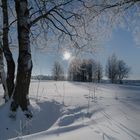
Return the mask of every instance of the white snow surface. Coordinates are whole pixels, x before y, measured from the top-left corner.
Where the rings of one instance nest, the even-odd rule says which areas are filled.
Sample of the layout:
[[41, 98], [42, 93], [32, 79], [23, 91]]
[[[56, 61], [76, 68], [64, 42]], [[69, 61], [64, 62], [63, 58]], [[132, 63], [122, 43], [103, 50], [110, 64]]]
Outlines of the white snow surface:
[[29, 96], [31, 103], [30, 107], [33, 113], [33, 118], [30, 120], [26, 119], [19, 107], [16, 117], [14, 121], [8, 117], [9, 111], [10, 102], [5, 104], [4, 104], [2, 99], [3, 93], [2, 86], [0, 86], [0, 140], [5, 140], [9, 139], [16, 140], [22, 139], [23, 140], [84, 140], [140, 140], [140, 86], [123, 85], [83, 83], [79, 82], [68, 82], [64, 81], [60, 82], [48, 81], [31, 81], [30, 92]]

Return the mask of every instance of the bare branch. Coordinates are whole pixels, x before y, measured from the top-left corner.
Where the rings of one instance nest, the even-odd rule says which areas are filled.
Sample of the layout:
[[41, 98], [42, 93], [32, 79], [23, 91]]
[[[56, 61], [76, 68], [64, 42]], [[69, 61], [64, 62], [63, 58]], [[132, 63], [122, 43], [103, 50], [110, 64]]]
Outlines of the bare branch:
[[55, 6], [47, 12], [44, 14], [42, 14], [33, 20], [30, 24], [30, 26], [31, 26], [39, 21], [40, 19], [47, 18], [48, 14], [52, 12], [53, 10], [58, 8], [59, 7], [64, 6], [72, 2], [74, 0], [69, 0], [69, 1], [59, 4]]

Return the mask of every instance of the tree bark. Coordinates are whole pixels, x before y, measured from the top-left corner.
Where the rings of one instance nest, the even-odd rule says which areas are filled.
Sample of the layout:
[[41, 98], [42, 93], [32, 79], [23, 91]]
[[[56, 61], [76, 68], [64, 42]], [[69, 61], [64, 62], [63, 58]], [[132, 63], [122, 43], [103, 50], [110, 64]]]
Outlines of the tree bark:
[[5, 102], [7, 102], [9, 98], [8, 93], [8, 91], [6, 81], [6, 76], [4, 68], [4, 64], [3, 55], [2, 46], [1, 44], [0, 51], [0, 76], [2, 84], [4, 91], [4, 96]]
[[11, 97], [14, 89], [14, 79], [15, 69], [15, 65], [12, 54], [9, 48], [9, 41], [8, 36], [9, 28], [8, 13], [7, 4], [7, 0], [2, 0], [2, 4], [3, 20], [3, 40], [2, 38], [3, 42], [3, 51], [6, 59], [7, 65], [7, 72], [6, 85], [8, 90], [8, 94], [9, 98]]
[[14, 92], [13, 97], [13, 101], [11, 104], [11, 110], [15, 112], [19, 105], [23, 111], [24, 111], [28, 110], [28, 106], [29, 102], [28, 97], [30, 81], [31, 77], [32, 67], [32, 62], [30, 46], [30, 40], [29, 36], [30, 30], [30, 22], [28, 5], [28, 1], [26, 0], [15, 0], [15, 6], [17, 17], [17, 21], [18, 39], [19, 50], [18, 65], [17, 72], [16, 83]]

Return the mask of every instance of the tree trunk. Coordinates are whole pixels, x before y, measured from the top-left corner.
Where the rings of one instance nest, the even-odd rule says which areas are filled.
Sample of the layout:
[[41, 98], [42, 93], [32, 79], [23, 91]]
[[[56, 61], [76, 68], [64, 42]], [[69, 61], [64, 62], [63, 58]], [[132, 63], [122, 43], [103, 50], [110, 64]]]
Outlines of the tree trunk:
[[7, 102], [9, 98], [8, 93], [8, 91], [6, 81], [6, 76], [4, 68], [3, 54], [2, 48], [2, 44], [0, 50], [0, 76], [2, 84], [4, 91], [4, 96], [5, 102]]
[[120, 79], [119, 82], [121, 84], [123, 84], [122, 79]]
[[13, 97], [13, 101], [11, 104], [11, 110], [15, 112], [19, 105], [23, 111], [24, 111], [28, 110], [28, 106], [29, 102], [28, 97], [30, 81], [31, 77], [32, 65], [31, 53], [30, 46], [30, 40], [29, 36], [30, 30], [30, 21], [29, 16], [28, 1], [26, 0], [15, 0], [15, 5], [17, 17], [17, 24], [19, 49], [18, 66], [17, 72], [16, 83], [14, 92]]
[[3, 18], [3, 51], [6, 59], [7, 65], [7, 74], [6, 83], [8, 91], [8, 94], [9, 98], [10, 98], [13, 92], [14, 88], [14, 80], [15, 68], [15, 64], [13, 59], [12, 54], [9, 48], [9, 43], [8, 34], [9, 28], [8, 13], [7, 4], [7, 0], [2, 0], [2, 4]]

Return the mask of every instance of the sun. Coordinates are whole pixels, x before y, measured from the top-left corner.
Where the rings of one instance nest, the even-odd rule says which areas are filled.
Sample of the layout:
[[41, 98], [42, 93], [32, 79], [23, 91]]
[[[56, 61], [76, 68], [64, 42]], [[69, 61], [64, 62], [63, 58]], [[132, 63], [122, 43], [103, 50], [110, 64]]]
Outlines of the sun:
[[64, 60], [66, 60], [70, 59], [71, 55], [69, 52], [64, 52], [63, 56]]

